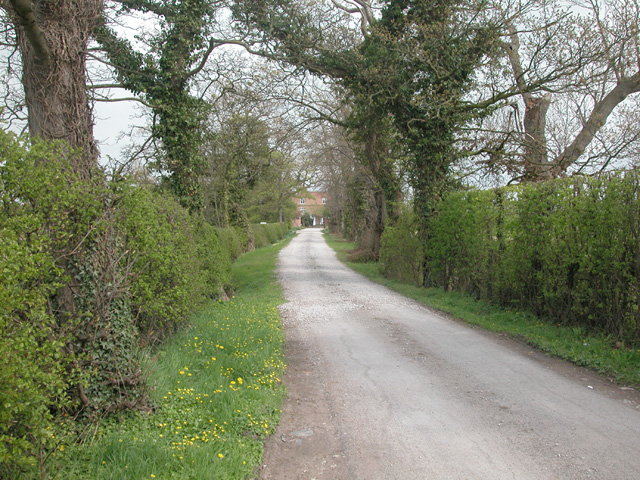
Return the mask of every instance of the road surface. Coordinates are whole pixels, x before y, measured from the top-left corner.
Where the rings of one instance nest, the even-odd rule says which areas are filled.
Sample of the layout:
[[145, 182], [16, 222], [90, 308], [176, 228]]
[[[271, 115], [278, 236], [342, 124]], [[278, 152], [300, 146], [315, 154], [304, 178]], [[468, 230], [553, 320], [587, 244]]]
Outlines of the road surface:
[[638, 393], [566, 363], [549, 358], [516, 341], [470, 327], [431, 310], [371, 282], [343, 266], [325, 243], [319, 229], [304, 229], [279, 255], [279, 276], [288, 302], [282, 308], [288, 342], [288, 372], [284, 380], [290, 392], [277, 433], [269, 439], [260, 475], [264, 480], [313, 479], [349, 480], [426, 479], [510, 480], [585, 479], [640, 480], [640, 410]]

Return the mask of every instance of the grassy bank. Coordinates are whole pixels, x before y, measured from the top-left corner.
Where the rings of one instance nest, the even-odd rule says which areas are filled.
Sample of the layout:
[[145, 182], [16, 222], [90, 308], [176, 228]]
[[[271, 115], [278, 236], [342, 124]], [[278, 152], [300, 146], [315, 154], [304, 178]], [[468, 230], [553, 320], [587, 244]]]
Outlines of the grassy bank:
[[262, 458], [263, 439], [272, 433], [279, 419], [281, 401], [285, 393], [279, 379], [285, 368], [283, 348], [284, 339], [277, 307], [282, 300], [280, 288], [275, 280], [274, 271], [278, 252], [285, 245], [285, 241], [246, 254], [233, 265], [234, 282], [237, 288], [234, 298], [227, 302], [214, 302], [193, 318], [191, 328], [178, 334], [155, 356], [150, 366], [152, 391], [151, 397], [156, 408], [150, 413], [124, 414], [119, 421], [112, 420], [90, 434], [84, 444], [62, 442], [56, 454], [58, 458], [51, 458], [50, 478], [65, 479], [111, 479], [115, 480], [172, 479], [251, 479]]
[[560, 357], [610, 376], [620, 382], [636, 385], [640, 385], [640, 348], [631, 348], [624, 345], [617, 345], [605, 336], [588, 335], [582, 328], [570, 327], [547, 323], [532, 315], [522, 312], [507, 310], [458, 292], [446, 292], [440, 288], [422, 288], [388, 279], [382, 275], [376, 263], [356, 263], [348, 261], [348, 251], [355, 249], [356, 245], [331, 235], [324, 235], [328, 243], [337, 253], [339, 259], [351, 268], [372, 280], [426, 305], [450, 314], [471, 324], [477, 325], [489, 330], [508, 334], [524, 341], [547, 354]]

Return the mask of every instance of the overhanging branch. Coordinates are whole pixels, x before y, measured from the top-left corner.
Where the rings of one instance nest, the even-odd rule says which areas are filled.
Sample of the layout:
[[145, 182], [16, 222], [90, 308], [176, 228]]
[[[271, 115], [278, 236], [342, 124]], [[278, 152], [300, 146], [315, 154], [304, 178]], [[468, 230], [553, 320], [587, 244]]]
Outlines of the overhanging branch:
[[139, 98], [135, 97], [124, 97], [122, 98], [94, 98], [93, 100], [97, 102], [110, 103], [120, 102], [127, 101], [135, 101], [142, 104], [147, 107], [149, 108], [153, 108], [152, 105]]

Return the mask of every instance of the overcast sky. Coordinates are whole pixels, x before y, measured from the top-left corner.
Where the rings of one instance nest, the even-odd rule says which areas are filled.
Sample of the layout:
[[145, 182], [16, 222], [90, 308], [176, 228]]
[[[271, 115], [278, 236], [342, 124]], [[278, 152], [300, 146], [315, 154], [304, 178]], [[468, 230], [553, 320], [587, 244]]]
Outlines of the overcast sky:
[[121, 149], [132, 143], [128, 138], [118, 139], [119, 136], [130, 131], [132, 126], [142, 126], [146, 123], [144, 118], [139, 118], [141, 114], [136, 102], [128, 101], [124, 102], [96, 102], [94, 109], [94, 137], [98, 143], [102, 162], [109, 156], [120, 160]]

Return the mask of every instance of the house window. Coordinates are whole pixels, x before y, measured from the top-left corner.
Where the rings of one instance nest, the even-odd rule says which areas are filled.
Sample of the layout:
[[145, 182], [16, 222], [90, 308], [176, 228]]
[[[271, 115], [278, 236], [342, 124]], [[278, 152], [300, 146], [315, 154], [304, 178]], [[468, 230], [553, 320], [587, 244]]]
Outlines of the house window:
[[301, 214], [305, 213], [306, 209], [304, 207], [300, 207], [300, 209], [299, 209]]
[[300, 198], [300, 205], [304, 205], [305, 204], [305, 200], [304, 198]]
[[327, 199], [326, 198], [322, 198], [322, 203], [324, 206], [327, 202]]

